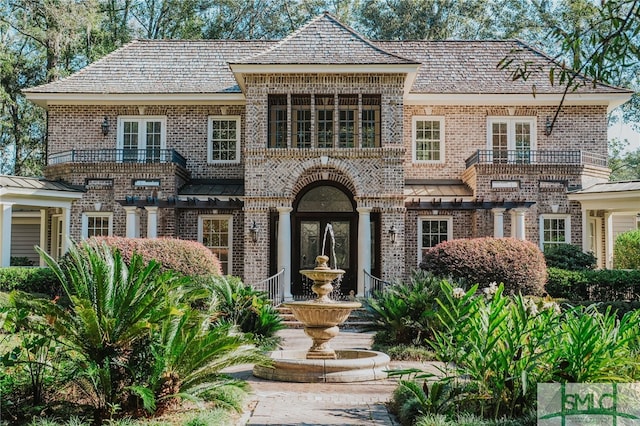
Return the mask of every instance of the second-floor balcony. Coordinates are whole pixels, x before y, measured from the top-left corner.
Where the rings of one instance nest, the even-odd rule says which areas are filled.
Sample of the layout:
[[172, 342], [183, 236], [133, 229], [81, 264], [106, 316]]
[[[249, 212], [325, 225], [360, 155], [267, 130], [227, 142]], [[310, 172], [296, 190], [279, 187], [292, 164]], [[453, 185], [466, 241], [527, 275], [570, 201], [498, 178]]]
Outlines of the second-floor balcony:
[[466, 160], [466, 167], [468, 168], [477, 164], [485, 164], [526, 165], [591, 165], [601, 167], [607, 167], [607, 158], [603, 156], [579, 150], [565, 150], [561, 151], [551, 150], [478, 150]]
[[150, 149], [106, 149], [84, 150], [70, 150], [48, 155], [48, 165], [52, 165], [68, 163], [116, 163], [149, 164], [159, 164], [172, 163], [186, 168], [187, 160], [179, 153], [173, 149]]

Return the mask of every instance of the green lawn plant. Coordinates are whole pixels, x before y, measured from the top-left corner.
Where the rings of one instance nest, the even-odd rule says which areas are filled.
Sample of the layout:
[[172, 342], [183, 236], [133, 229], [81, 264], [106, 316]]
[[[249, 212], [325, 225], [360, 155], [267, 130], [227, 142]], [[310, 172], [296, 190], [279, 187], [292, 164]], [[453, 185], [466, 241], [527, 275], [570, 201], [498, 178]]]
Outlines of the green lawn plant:
[[[395, 402], [395, 407], [418, 416], [440, 416], [447, 421], [453, 421], [462, 412], [493, 422], [509, 419], [523, 422], [535, 413], [536, 384], [544, 382], [627, 382], [639, 380], [638, 357], [640, 343], [640, 313], [636, 311], [625, 314], [619, 319], [610, 308], [600, 313], [596, 306], [570, 308], [563, 312], [552, 299], [505, 295], [503, 285], [491, 285], [480, 290], [477, 285], [465, 290], [443, 280], [437, 316], [441, 323], [430, 344], [442, 366], [442, 378], [436, 379], [427, 374], [417, 374], [407, 381], [401, 381], [399, 387], [405, 390], [395, 395], [407, 399]], [[415, 417], [404, 423], [409, 424], [416, 422]], [[455, 409], [448, 403], [455, 400]]]
[[158, 262], [146, 262], [135, 253], [126, 263], [118, 250], [103, 244], [71, 246], [64, 262], [58, 263], [40, 249], [41, 254], [62, 283], [68, 306], [53, 300], [34, 298], [26, 293], [14, 292], [11, 296], [11, 308], [16, 312], [28, 312], [29, 320], [22, 323], [23, 328], [38, 338], [50, 338], [75, 362], [75, 376], [57, 385], [67, 388], [84, 403], [93, 407], [93, 421], [97, 424], [114, 417], [140, 414], [142, 408], [151, 413], [167, 407], [177, 396], [199, 401], [215, 399], [222, 406], [240, 408], [232, 387], [242, 391], [245, 385], [220, 373], [223, 368], [240, 363], [259, 362], [263, 359], [250, 337], [230, 325], [213, 322], [211, 312], [192, 308], [199, 303], [190, 278], [170, 271], [161, 272]]

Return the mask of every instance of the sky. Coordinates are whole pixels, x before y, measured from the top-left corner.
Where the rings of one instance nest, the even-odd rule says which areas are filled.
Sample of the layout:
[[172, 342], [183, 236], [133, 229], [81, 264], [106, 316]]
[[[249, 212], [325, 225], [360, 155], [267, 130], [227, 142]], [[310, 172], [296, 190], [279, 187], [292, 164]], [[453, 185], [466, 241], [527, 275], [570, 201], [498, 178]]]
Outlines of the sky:
[[608, 132], [608, 139], [610, 140], [614, 138], [617, 138], [621, 140], [627, 139], [629, 141], [629, 145], [626, 147], [625, 152], [631, 152], [637, 150], [640, 146], [640, 133], [631, 128], [630, 124], [625, 124], [620, 121], [609, 127]]

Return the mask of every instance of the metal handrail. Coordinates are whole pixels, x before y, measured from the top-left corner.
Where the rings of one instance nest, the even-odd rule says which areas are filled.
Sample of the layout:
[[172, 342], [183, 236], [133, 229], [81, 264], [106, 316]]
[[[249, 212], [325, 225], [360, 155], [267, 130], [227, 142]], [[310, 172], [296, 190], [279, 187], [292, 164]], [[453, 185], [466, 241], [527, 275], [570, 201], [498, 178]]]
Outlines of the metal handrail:
[[466, 167], [468, 168], [476, 164], [533, 164], [574, 165], [582, 165], [587, 164], [605, 167], [607, 166], [607, 157], [579, 150], [567, 150], [563, 151], [551, 150], [532, 150], [520, 149], [518, 150], [478, 150], [471, 155], [466, 161]]
[[365, 297], [371, 297], [373, 294], [383, 292], [390, 283], [372, 275], [367, 271], [363, 269], [365, 280]]
[[135, 164], [173, 163], [186, 168], [187, 159], [174, 149], [165, 149], [149, 148], [147, 149], [108, 149], [86, 150], [73, 150], [65, 151], [53, 154], [48, 157], [48, 164], [52, 165], [68, 163], [137, 163]]
[[269, 277], [258, 284], [256, 288], [260, 289], [266, 292], [273, 306], [277, 306], [284, 301], [284, 288], [283, 284], [284, 280], [284, 273], [285, 269], [283, 268], [277, 273]]

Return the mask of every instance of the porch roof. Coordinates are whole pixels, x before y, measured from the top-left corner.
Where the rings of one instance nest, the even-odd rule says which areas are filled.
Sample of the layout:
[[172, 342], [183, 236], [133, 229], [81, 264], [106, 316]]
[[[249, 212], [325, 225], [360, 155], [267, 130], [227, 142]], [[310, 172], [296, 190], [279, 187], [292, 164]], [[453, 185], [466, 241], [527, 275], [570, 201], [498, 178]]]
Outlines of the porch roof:
[[85, 190], [82, 186], [71, 185], [60, 181], [53, 181], [42, 178], [26, 177], [4, 175], [0, 175], [0, 203], [9, 203], [19, 205], [45, 207], [68, 207], [73, 200], [81, 198]]
[[600, 210], [614, 212], [620, 212], [635, 213], [640, 211], [640, 180], [635, 180], [631, 181], [624, 181], [597, 183], [587, 188], [568, 193], [568, 199], [574, 201], [579, 201], [584, 209], [591, 210]]

